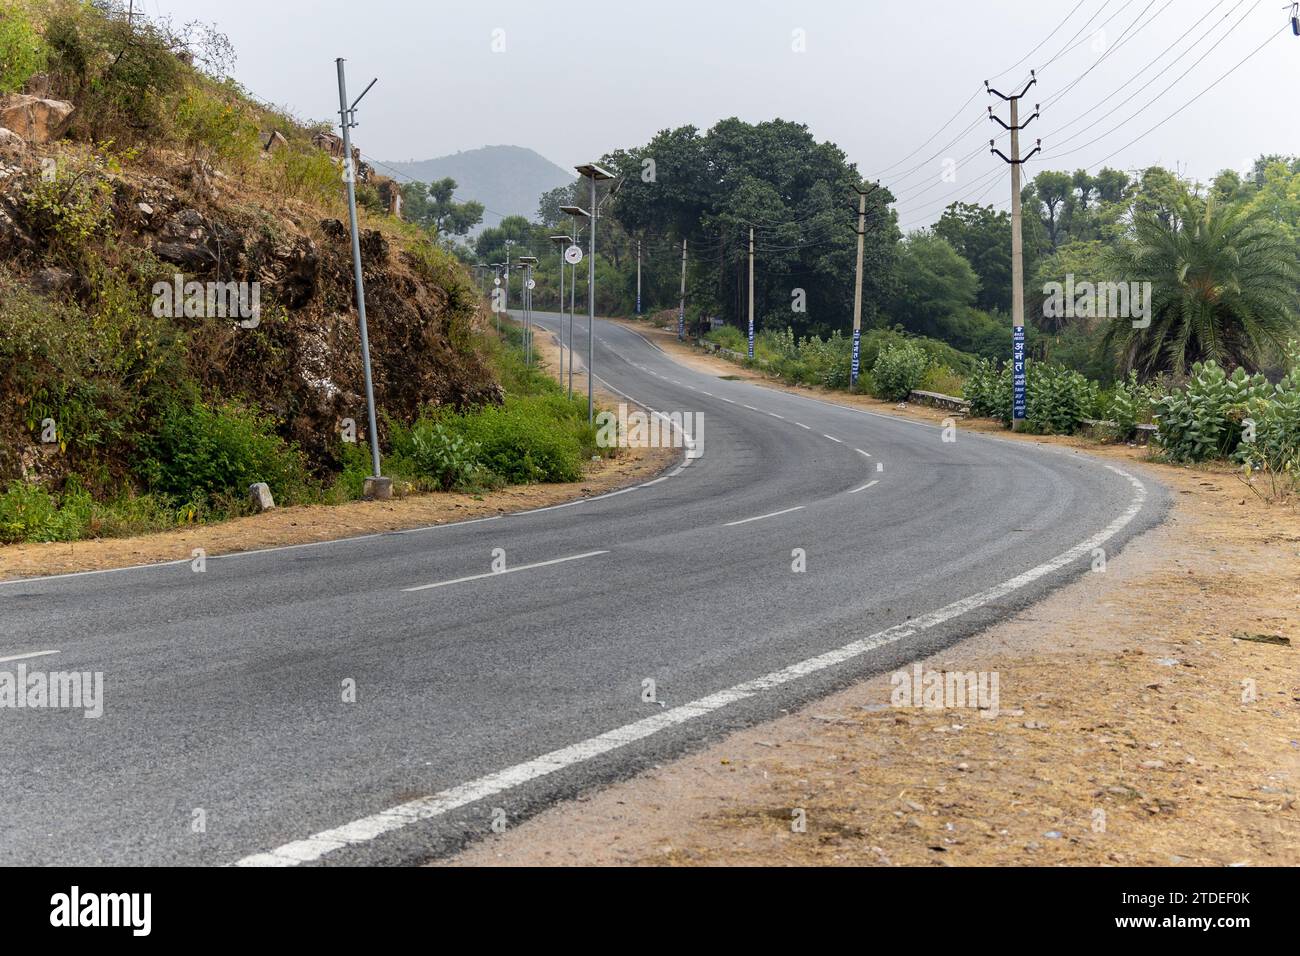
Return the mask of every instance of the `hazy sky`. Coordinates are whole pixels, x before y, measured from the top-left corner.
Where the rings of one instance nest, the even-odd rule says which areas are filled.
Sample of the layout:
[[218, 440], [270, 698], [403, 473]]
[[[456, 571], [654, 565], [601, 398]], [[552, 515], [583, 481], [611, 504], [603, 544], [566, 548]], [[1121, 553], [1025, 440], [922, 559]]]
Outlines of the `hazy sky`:
[[[988, 97], [982, 81], [1005, 72], [994, 86], [1011, 87], [1039, 67], [1039, 85], [1025, 98], [1044, 107], [1025, 135], [1044, 138], [1043, 151], [1026, 170], [1110, 165], [1128, 169], [1160, 163], [1204, 179], [1224, 167], [1241, 168], [1260, 152], [1300, 153], [1300, 39], [1286, 29], [1214, 88], [1138, 143], [1125, 145], [1187, 103], [1287, 24], [1281, 0], [1042, 0], [896, 2], [892, 0], [657, 0], [586, 4], [514, 0], [449, 2], [247, 0], [135, 0], [150, 14], [211, 21], [231, 37], [239, 56], [233, 73], [252, 91], [309, 119], [337, 118], [334, 57], [346, 56], [353, 96], [375, 75], [380, 81], [363, 102], [356, 141], [367, 155], [383, 159], [420, 159], [502, 142], [531, 147], [565, 168], [595, 158], [608, 149], [641, 145], [662, 128], [691, 124], [704, 129], [730, 115], [752, 122], [777, 117], [806, 123], [816, 137], [836, 142], [867, 178], [880, 177], [899, 194], [903, 225], [927, 221], [953, 200], [1005, 202], [1007, 190], [986, 141], [1000, 130], [987, 120]], [[956, 114], [960, 117], [906, 162], [898, 163]]]

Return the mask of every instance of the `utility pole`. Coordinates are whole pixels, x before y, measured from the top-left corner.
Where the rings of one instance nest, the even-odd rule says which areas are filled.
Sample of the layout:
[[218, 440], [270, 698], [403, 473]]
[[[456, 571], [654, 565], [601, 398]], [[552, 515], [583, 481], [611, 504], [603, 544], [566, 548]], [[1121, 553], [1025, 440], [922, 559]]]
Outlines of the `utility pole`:
[[996, 148], [994, 140], [990, 139], [990, 152], [999, 156], [1011, 166], [1012, 270], [1013, 297], [1012, 314], [1012, 360], [1013, 370], [1012, 429], [1019, 430], [1023, 427], [1026, 411], [1026, 385], [1023, 247], [1021, 225], [1021, 165], [1041, 149], [1041, 139], [1027, 156], [1021, 158], [1019, 132], [1040, 115], [1036, 103], [1034, 112], [1023, 124], [1019, 123], [1018, 102], [1036, 82], [1036, 76], [1031, 69], [1031, 78], [1019, 94], [1006, 95], [993, 88], [985, 81], [987, 91], [1010, 104], [1010, 124], [994, 114], [992, 105], [988, 107], [988, 116], [1010, 132], [1011, 152], [1010, 158]]
[[748, 346], [747, 353], [750, 360], [754, 359], [755, 329], [754, 306], [754, 230], [751, 226], [749, 233], [749, 262], [748, 285]]
[[680, 287], [680, 296], [678, 326], [678, 336], [680, 342], [685, 340], [685, 326], [684, 315], [686, 288], [687, 250], [687, 241], [684, 237], [682, 241], [682, 257]]
[[850, 390], [855, 390], [860, 371], [861, 312], [862, 302], [864, 248], [866, 205], [867, 196], [880, 186], [877, 182], [869, 189], [864, 189], [859, 185], [856, 190], [859, 195], [857, 230], [856, 283], [855, 287], [850, 379]]
[[637, 269], [636, 274], [637, 278], [636, 291], [636, 314], [639, 318], [641, 314], [641, 241], [639, 238], [636, 243]]
[[345, 170], [344, 177], [348, 202], [356, 297], [357, 301], [364, 384], [366, 394], [370, 444], [373, 474], [364, 481], [364, 495], [383, 501], [391, 498], [392, 486], [391, 479], [382, 477], [370, 356], [355, 190], [356, 172], [350, 138], [350, 129], [356, 125], [355, 116], [356, 106], [377, 81], [373, 80], [349, 106], [347, 99], [344, 59], [338, 57], [336, 61]]

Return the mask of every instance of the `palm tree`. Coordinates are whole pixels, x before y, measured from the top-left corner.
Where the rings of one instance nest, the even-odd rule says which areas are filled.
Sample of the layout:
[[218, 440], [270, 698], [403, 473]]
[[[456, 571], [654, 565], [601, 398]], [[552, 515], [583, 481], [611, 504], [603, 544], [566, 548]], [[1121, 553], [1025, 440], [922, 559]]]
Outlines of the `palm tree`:
[[1252, 373], [1281, 351], [1296, 332], [1297, 291], [1300, 279], [1295, 243], [1279, 229], [1240, 203], [1224, 206], [1186, 192], [1177, 202], [1177, 214], [1166, 222], [1151, 214], [1134, 216], [1131, 238], [1108, 252], [1107, 263], [1114, 276], [1126, 282], [1151, 282], [1150, 326], [1135, 328], [1131, 319], [1114, 318], [1104, 337], [1103, 348], [1117, 357], [1123, 372], [1133, 369], [1145, 380], [1166, 371], [1181, 375], [1191, 363], [1212, 359], [1229, 369], [1240, 365]]

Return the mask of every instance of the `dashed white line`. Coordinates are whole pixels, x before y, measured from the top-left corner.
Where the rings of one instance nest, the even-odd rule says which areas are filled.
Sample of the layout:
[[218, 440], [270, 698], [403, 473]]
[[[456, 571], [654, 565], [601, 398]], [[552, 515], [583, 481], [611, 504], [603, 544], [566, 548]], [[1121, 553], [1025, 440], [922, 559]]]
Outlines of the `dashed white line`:
[[855, 448], [854, 450], [859, 454], [869, 458], [872, 457], [869, 453], [861, 449]]
[[1123, 530], [1140, 513], [1147, 496], [1146, 488], [1137, 478], [1112, 465], [1105, 468], [1127, 479], [1136, 491], [1127, 509], [1101, 531], [1054, 558], [1001, 583], [916, 618], [898, 624], [835, 649], [643, 719], [422, 798], [410, 800], [364, 818], [237, 860], [235, 865], [288, 867], [312, 862], [344, 847], [368, 842], [384, 834], [432, 818], [584, 762], [793, 681], [853, 660], [875, 649], [918, 634], [994, 602], [1085, 557]]
[[742, 403], [744, 408], [756, 411], [761, 411], [754, 406]]
[[843, 444], [842, 440], [834, 436], [827, 434], [823, 434], [823, 437], [837, 443]]
[[726, 523], [724, 526], [734, 526], [786, 514], [800, 510], [803, 510], [805, 506], [797, 506], [779, 511], [757, 516]]
[[874, 479], [873, 480], [863, 485], [848, 492], [850, 494], [855, 494], [878, 484], [878, 480]]
[[501, 571], [490, 571], [485, 573], [467, 576], [451, 580], [401, 589], [405, 592], [415, 592], [448, 586], [472, 581], [501, 576], [506, 574], [574, 561], [610, 553], [606, 550], [599, 550], [513, 567], [508, 567]]
[[772, 417], [779, 419], [784, 420], [784, 417], [776, 413], [768, 412], [767, 414]]
[[799, 422], [793, 422], [798, 426], [807, 430], [811, 430], [811, 427], [803, 423]]

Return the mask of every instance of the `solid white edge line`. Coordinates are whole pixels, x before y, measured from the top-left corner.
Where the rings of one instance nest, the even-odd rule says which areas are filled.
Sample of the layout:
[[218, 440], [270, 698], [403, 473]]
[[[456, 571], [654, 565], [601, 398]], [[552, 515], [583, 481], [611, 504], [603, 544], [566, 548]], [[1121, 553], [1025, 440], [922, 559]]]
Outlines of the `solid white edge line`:
[[1148, 494], [1141, 480], [1112, 465], [1102, 466], [1130, 481], [1135, 494], [1126, 510], [1101, 531], [1054, 558], [1004, 582], [928, 613], [816, 656], [674, 708], [425, 797], [411, 800], [364, 818], [235, 861], [236, 866], [293, 866], [316, 860], [337, 849], [364, 842], [419, 821], [429, 819], [591, 759], [787, 683], [846, 662], [875, 649], [935, 627], [995, 601], [1082, 558], [1114, 537], [1139, 514]]
[[4, 663], [52, 655], [60, 653], [60, 650], [47, 650], [43, 651], [32, 652], [2, 657], [0, 657], [0, 663]]
[[874, 479], [873, 480], [863, 485], [848, 492], [850, 494], [855, 494], [878, 484], [878, 480]]
[[503, 576], [511, 573], [564, 563], [610, 553], [608, 550], [599, 550], [513, 567], [508, 567], [500, 571], [492, 571], [429, 584], [403, 588], [402, 592], [417, 592], [472, 581]]
[[726, 523], [724, 526], [729, 527], [755, 521], [786, 514], [800, 510], [803, 510], [805, 506], [797, 506], [779, 511], [757, 516]]

